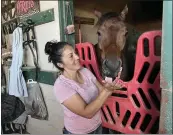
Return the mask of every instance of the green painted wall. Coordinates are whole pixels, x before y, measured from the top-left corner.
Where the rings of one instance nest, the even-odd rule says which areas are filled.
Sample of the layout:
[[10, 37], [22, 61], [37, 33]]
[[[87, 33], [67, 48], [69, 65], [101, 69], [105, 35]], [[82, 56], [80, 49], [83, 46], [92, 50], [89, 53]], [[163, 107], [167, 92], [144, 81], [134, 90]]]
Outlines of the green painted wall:
[[160, 121], [160, 125], [159, 132], [162, 133], [167, 134], [171, 134], [173, 133], [172, 128], [172, 111], [173, 113], [172, 106], [172, 65], [173, 67], [172, 62], [172, 1], [164, 1], [163, 4], [163, 15], [162, 34], [162, 45], [161, 64], [161, 86], [162, 90], [161, 103], [161, 110]]
[[[50, 85], [54, 85], [54, 83], [59, 73], [58, 72], [54, 72], [41, 70], [37, 73], [38, 74], [37, 81], [40, 83], [42, 83]], [[25, 80], [32, 79], [35, 81], [36, 79], [36, 69], [35, 67], [22, 67], [22, 69]]]
[[161, 73], [163, 80], [161, 82], [161, 87], [164, 89], [170, 89], [172, 86], [172, 55], [172, 1], [164, 1], [163, 4], [163, 21], [162, 28], [163, 26], [162, 33], [163, 31], [162, 38], [162, 55], [161, 60], [162, 64], [161, 69]]

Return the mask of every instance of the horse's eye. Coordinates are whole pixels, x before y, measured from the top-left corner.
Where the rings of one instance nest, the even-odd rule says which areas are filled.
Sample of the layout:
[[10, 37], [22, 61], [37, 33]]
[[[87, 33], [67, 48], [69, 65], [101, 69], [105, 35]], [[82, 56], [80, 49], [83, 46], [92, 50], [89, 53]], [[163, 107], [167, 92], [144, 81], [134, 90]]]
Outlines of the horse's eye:
[[101, 36], [101, 33], [99, 32], [97, 32], [98, 36]]
[[125, 34], [126, 38], [128, 35], [128, 30]]

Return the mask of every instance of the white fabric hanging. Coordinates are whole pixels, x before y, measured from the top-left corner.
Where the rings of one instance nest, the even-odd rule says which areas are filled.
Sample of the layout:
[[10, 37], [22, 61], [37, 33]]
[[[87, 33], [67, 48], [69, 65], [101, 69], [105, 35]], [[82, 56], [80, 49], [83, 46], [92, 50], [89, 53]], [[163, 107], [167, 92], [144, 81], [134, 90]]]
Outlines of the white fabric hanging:
[[12, 59], [12, 63], [10, 69], [9, 87], [9, 94], [18, 97], [28, 97], [28, 94], [25, 80], [22, 73], [21, 66], [22, 68], [23, 56], [23, 37], [22, 28], [18, 27], [13, 31], [13, 36], [12, 53], [13, 55]]

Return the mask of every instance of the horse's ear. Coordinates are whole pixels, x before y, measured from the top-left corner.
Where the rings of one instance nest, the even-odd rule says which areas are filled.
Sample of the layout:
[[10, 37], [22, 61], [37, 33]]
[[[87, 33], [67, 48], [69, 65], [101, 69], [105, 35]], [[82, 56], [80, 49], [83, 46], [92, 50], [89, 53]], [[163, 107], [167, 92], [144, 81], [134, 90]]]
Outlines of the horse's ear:
[[101, 18], [102, 14], [101, 12], [95, 9], [94, 11], [94, 15], [99, 18]]
[[127, 5], [126, 5], [120, 14], [120, 17], [122, 21], [124, 21], [128, 12], [128, 8]]

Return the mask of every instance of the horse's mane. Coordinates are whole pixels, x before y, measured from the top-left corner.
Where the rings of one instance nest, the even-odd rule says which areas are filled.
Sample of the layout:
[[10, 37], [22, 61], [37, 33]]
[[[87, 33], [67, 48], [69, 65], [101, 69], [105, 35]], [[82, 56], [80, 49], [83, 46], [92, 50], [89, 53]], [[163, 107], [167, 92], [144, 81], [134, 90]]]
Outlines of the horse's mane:
[[106, 21], [112, 18], [118, 17], [118, 14], [115, 12], [110, 12], [103, 14], [99, 19], [96, 25], [101, 25]]

